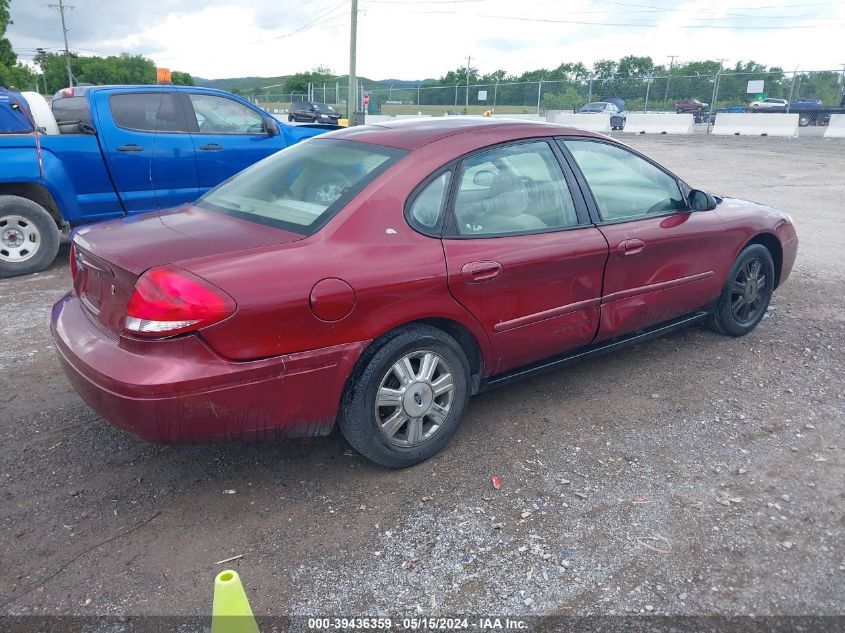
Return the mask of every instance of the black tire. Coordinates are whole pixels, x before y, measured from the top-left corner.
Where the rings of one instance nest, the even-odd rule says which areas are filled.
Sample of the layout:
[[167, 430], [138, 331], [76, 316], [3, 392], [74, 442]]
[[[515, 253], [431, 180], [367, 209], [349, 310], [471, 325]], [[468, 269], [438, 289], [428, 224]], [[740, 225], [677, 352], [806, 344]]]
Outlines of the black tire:
[[290, 122], [294, 122], [295, 120], [295, 116], [291, 114], [289, 114], [288, 117], [288, 121]]
[[[54, 260], [59, 248], [60, 236], [56, 222], [42, 206], [33, 201], [23, 197], [11, 195], [0, 195], [0, 278], [6, 278], [38, 272], [48, 267]], [[30, 249], [25, 248], [27, 244], [31, 245]], [[21, 239], [25, 244], [19, 245]]]
[[811, 121], [810, 116], [805, 114], [803, 114], [799, 116], [799, 126], [802, 127], [806, 127], [810, 125]]
[[[366, 354], [349, 380], [341, 404], [338, 423], [342, 434], [353, 448], [372, 461], [389, 468], [405, 468], [425, 461], [440, 451], [456, 432], [462, 420], [468, 403], [470, 391], [470, 369], [464, 350], [451, 336], [436, 328], [425, 325], [413, 325], [398, 329]], [[377, 418], [376, 396], [395, 364], [405, 357], [418, 352], [432, 352], [443, 360], [452, 378], [450, 408], [441, 425], [434, 431], [432, 422], [428, 422], [432, 435], [412, 445], [402, 446], [391, 441], [381, 430], [382, 419]], [[394, 438], [399, 436], [402, 428], [410, 441], [410, 422], [397, 427]], [[427, 418], [423, 416], [419, 429], [424, 430]]]
[[[775, 274], [773, 260], [770, 252], [764, 245], [754, 244], [745, 248], [739, 255], [732, 266], [709, 322], [710, 327], [720, 333], [735, 337], [744, 336], [754, 329], [766, 313], [774, 288]], [[751, 275], [756, 275], [757, 280], [749, 289], [748, 282], [742, 283], [743, 279], [748, 280]]]

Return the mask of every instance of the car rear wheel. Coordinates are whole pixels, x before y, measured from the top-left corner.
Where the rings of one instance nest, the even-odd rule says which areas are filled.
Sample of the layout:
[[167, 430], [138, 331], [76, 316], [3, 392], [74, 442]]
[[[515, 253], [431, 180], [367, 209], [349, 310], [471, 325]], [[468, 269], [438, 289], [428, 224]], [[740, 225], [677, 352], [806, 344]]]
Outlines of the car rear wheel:
[[742, 336], [753, 330], [762, 319], [768, 307], [774, 287], [774, 267], [771, 255], [767, 248], [759, 244], [753, 244], [744, 249], [734, 262], [710, 320], [711, 329], [730, 336]]
[[453, 338], [440, 330], [426, 325], [416, 325], [399, 330], [380, 345], [361, 367], [357, 376], [351, 378], [342, 402], [339, 423], [341, 432], [353, 448], [376, 463], [391, 468], [405, 468], [429, 459], [444, 447], [455, 433], [463, 417], [469, 398], [469, 365], [463, 350]]
[[289, 122], [294, 122], [295, 120], [295, 116], [291, 114], [289, 114], [288, 119]]
[[0, 278], [12, 277], [41, 271], [51, 264], [58, 251], [60, 240], [57, 224], [50, 215], [42, 206], [31, 200], [18, 196], [0, 195]]

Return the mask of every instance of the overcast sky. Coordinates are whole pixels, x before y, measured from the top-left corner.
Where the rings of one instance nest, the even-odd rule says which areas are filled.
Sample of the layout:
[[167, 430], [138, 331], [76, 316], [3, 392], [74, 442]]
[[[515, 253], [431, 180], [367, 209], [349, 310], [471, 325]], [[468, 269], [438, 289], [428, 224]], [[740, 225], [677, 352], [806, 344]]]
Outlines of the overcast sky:
[[[542, 67], [552, 68], [566, 61], [581, 61], [589, 65], [596, 60], [630, 54], [651, 56], [656, 62], [668, 64], [668, 55], [678, 55], [678, 61], [727, 58], [726, 66], [751, 59], [770, 66], [805, 70], [841, 68], [845, 61], [845, 1], [780, 0], [713, 0], [689, 2], [649, 0], [359, 0], [358, 47], [358, 74], [375, 79], [417, 79], [437, 77], [466, 63], [467, 54], [482, 73], [503, 69], [513, 74]], [[66, 14], [71, 49], [84, 54], [140, 53], [155, 60], [155, 64], [206, 78], [285, 75], [323, 65], [340, 74], [348, 71], [350, 0], [316, 0], [310, 2], [242, 0], [66, 0], [76, 8]], [[63, 45], [59, 12], [47, 7], [48, 0], [12, 0], [9, 39], [22, 59], [30, 59], [36, 46], [57, 50]]]

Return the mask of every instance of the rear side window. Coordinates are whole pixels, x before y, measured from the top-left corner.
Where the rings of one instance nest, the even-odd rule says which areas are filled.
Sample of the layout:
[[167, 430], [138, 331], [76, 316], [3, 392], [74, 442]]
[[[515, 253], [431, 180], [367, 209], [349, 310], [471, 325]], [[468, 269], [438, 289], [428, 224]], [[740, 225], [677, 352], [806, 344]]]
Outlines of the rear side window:
[[121, 128], [140, 131], [155, 132], [188, 132], [182, 123], [176, 95], [172, 93], [163, 92], [130, 93], [116, 94], [109, 97], [110, 108], [116, 125]]
[[424, 230], [435, 228], [438, 224], [443, 212], [451, 178], [451, 172], [447, 171], [436, 177], [417, 195], [410, 208], [410, 216], [413, 224]]
[[196, 204], [201, 207], [306, 235], [316, 232], [378, 175], [407, 153], [401, 150], [361, 143], [328, 139], [309, 139], [287, 148], [248, 168], [203, 196]]
[[546, 142], [540, 141], [500, 147], [473, 155], [465, 160], [454, 205], [454, 211], [458, 232], [465, 236], [479, 236], [560, 229], [577, 225], [578, 221], [572, 196], [562, 171], [553, 152]]

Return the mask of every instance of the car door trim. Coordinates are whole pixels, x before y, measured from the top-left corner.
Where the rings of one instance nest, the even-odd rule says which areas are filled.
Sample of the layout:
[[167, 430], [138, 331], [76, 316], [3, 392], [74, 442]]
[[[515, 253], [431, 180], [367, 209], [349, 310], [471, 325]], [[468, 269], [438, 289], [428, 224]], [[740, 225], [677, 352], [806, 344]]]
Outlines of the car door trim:
[[604, 305], [615, 301], [668, 289], [708, 279], [714, 276], [715, 272], [712, 270], [679, 278], [626, 289], [605, 295], [602, 298], [601, 304]]
[[491, 377], [480, 385], [479, 392], [481, 392], [550, 371], [587, 359], [615, 351], [619, 349], [661, 336], [707, 318], [711, 314], [711, 309], [698, 311], [627, 335], [582, 348], [556, 356]]
[[500, 333], [549, 319], [587, 309], [600, 306], [602, 299], [597, 297], [561, 306], [540, 312], [497, 323], [493, 328], [495, 333]]

